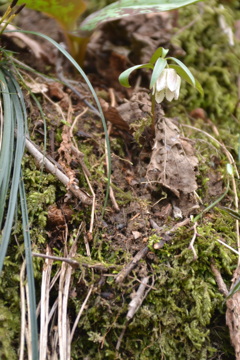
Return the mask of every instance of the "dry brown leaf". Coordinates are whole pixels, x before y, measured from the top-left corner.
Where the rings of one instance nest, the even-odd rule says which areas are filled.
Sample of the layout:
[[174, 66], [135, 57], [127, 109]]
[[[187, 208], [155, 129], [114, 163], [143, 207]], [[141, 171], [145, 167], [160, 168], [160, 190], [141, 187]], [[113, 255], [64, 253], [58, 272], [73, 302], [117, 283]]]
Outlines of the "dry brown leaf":
[[148, 167], [147, 174], [149, 182], [152, 182], [153, 186], [157, 183], [168, 189], [178, 197], [180, 197], [180, 193], [189, 194], [193, 192], [197, 189], [197, 185], [195, 177], [195, 172], [198, 162], [197, 158], [194, 155], [193, 149], [190, 142], [188, 142], [185, 138], [183, 142], [180, 137], [180, 132], [178, 128], [171, 119], [161, 116], [160, 116], [156, 122], [155, 129], [155, 140], [150, 163]]

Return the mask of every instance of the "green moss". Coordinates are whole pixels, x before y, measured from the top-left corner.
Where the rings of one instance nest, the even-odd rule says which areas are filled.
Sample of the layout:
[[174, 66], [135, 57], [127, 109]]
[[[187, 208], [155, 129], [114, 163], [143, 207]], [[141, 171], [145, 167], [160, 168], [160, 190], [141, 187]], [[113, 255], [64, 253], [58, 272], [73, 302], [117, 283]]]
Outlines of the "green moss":
[[[236, 40], [234, 47], [229, 45], [227, 36], [222, 31], [219, 25], [219, 15], [223, 14], [227, 23], [233, 27], [234, 19], [238, 19], [240, 14], [239, 9], [230, 8], [227, 4], [224, 9], [219, 9], [219, 1], [215, 0], [211, 0], [200, 5], [189, 6], [180, 10], [179, 21], [180, 28], [186, 26], [185, 31], [180, 31], [172, 38], [172, 43], [184, 49], [185, 55], [182, 60], [189, 67], [200, 82], [204, 90], [204, 96], [196, 95], [195, 90], [186, 84], [183, 84], [183, 90], [180, 101], [184, 102], [184, 107], [190, 110], [201, 107], [206, 111], [208, 116], [212, 120], [216, 121], [220, 124], [232, 122], [232, 115], [238, 117], [239, 113], [238, 101], [237, 78], [239, 71], [240, 43]], [[178, 105], [171, 110], [172, 115], [179, 115], [179, 108]], [[230, 132], [235, 133], [234, 125], [232, 124]], [[201, 12], [201, 17], [198, 13]], [[188, 25], [192, 22], [191, 26]]]
[[[230, 284], [232, 269], [237, 260], [235, 255], [216, 241], [218, 236], [227, 230], [228, 243], [234, 246], [235, 242], [235, 235], [234, 222], [230, 216], [221, 217], [216, 213], [208, 223], [204, 218], [197, 228], [199, 235], [196, 240], [194, 246], [199, 258], [194, 260], [193, 253], [188, 247], [193, 235], [193, 229], [179, 228], [174, 235], [173, 239], [160, 250], [154, 251], [155, 256], [152, 260], [147, 262], [155, 281], [152, 289], [131, 322], [127, 327], [118, 352], [114, 349], [122, 331], [126, 324], [127, 305], [130, 301], [130, 293], [140, 285], [134, 279], [126, 279], [125, 283], [118, 287], [111, 276], [101, 291], [109, 291], [115, 294], [112, 300], [104, 300], [97, 290], [89, 301], [88, 310], [82, 316], [76, 338], [81, 337], [82, 345], [76, 342], [74, 344], [73, 358], [77, 359], [87, 355], [91, 358], [102, 359], [150, 359], [191, 360], [196, 359], [201, 360], [220, 359], [223, 347], [226, 354], [225, 358], [230, 360], [233, 355], [223, 314], [226, 310], [223, 296], [218, 290], [216, 282], [210, 267], [212, 260], [221, 271], [223, 278]], [[113, 253], [111, 262], [119, 263], [122, 259], [108, 246], [101, 246], [101, 257], [109, 260], [109, 252]], [[149, 239], [154, 243], [161, 238], [154, 233]], [[224, 337], [224, 341], [215, 341], [218, 336]], [[216, 324], [216, 316], [221, 320]], [[87, 295], [83, 294], [83, 299]]]
[[20, 326], [20, 310], [19, 306], [20, 302], [19, 291], [19, 264], [16, 257], [14, 261], [11, 261], [10, 258], [14, 259], [13, 248], [8, 253], [8, 257], [5, 258], [4, 266], [3, 271], [0, 278], [0, 358], [3, 360], [13, 359], [13, 360], [17, 359], [17, 351], [19, 342]]
[[14, 338], [16, 335], [16, 330], [20, 331], [19, 330], [19, 315], [20, 314], [16, 314], [16, 310], [15, 308], [13, 313], [13, 308], [11, 309], [4, 305], [4, 301], [0, 300], [0, 358], [3, 360], [13, 359], [11, 360], [17, 359], [17, 355], [16, 350], [13, 346], [14, 344]]

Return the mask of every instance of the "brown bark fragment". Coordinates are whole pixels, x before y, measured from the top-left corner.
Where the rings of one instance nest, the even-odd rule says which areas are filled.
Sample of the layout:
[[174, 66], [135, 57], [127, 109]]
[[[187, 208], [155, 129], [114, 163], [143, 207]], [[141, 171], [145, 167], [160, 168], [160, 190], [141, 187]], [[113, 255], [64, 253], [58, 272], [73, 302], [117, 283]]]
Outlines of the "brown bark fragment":
[[[238, 290], [232, 297], [228, 299], [226, 303], [227, 307], [226, 316], [226, 323], [229, 328], [230, 336], [231, 341], [233, 346], [235, 349], [236, 360], [240, 360], [240, 293]], [[240, 267], [238, 267], [235, 271], [234, 276], [234, 280], [233, 285], [235, 282], [235, 280], [239, 279], [240, 275]]]

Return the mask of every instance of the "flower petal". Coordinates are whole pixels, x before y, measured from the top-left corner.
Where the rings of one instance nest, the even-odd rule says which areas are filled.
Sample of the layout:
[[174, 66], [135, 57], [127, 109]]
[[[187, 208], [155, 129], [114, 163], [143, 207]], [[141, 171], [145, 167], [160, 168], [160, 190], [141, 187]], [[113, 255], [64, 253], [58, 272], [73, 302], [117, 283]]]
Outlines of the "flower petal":
[[163, 100], [165, 96], [165, 89], [161, 91], [157, 91], [155, 94], [155, 99], [157, 103], [161, 103]]
[[171, 91], [168, 89], [166, 89], [166, 98], [168, 101], [172, 101], [174, 97], [175, 93], [176, 92]]
[[171, 69], [167, 69], [167, 88], [171, 91], [175, 91], [177, 87], [177, 78], [178, 76], [175, 70], [170, 68]]
[[178, 74], [177, 77], [177, 85], [176, 89], [174, 93], [174, 98], [176, 101], [179, 97], [180, 88], [181, 84], [181, 78]]
[[156, 82], [156, 89], [157, 91], [161, 91], [166, 88], [167, 84], [167, 69], [164, 69], [161, 73]]

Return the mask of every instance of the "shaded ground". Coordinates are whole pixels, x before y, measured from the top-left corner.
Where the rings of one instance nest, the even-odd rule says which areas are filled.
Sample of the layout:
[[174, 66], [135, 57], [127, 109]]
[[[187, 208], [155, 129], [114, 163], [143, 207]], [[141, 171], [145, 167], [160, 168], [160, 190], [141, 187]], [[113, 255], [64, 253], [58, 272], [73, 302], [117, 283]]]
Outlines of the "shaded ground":
[[[112, 174], [112, 193], [102, 218], [106, 188], [107, 166], [104, 135], [99, 117], [81, 100], [76, 92], [92, 103], [87, 87], [76, 73], [56, 51], [44, 42], [40, 42], [46, 56], [40, 60], [14, 42], [11, 46], [20, 53], [20, 60], [45, 74], [53, 74], [56, 82], [36, 74], [24, 75], [27, 83], [41, 103], [47, 127], [47, 156], [80, 188], [81, 194], [78, 198], [66, 190], [53, 175], [41, 173], [28, 153], [25, 158], [25, 176], [32, 229], [31, 233], [35, 252], [71, 258], [79, 263], [79, 269], [73, 271], [71, 282], [65, 289], [69, 294], [67, 320], [72, 325], [82, 304], [91, 289], [89, 300], [81, 317], [72, 344], [72, 359], [232, 359], [234, 352], [231, 346], [225, 321], [224, 299], [211, 266], [217, 268], [228, 286], [237, 261], [235, 255], [217, 242], [218, 238], [228, 241], [229, 246], [236, 247], [235, 221], [219, 207], [209, 211], [194, 224], [190, 219], [223, 194], [227, 183], [225, 168], [228, 152], [219, 144], [223, 141], [237, 159], [237, 138], [239, 119], [239, 96], [237, 86], [239, 43], [231, 50], [226, 36], [222, 33], [218, 45], [214, 33], [219, 32], [217, 2], [212, 0], [215, 13], [211, 14], [210, 5], [198, 5], [203, 14], [201, 20], [196, 17], [194, 9], [151, 16], [142, 16], [105, 25], [93, 37], [88, 47], [85, 65], [86, 72], [99, 97], [108, 124], [111, 146]], [[179, 104], [167, 104], [157, 107], [153, 127], [151, 119], [150, 93], [148, 89], [149, 73], [138, 72], [130, 79], [134, 89], [122, 89], [117, 80], [120, 73], [133, 64], [146, 63], [159, 45], [170, 49], [171, 56], [179, 57], [191, 67], [196, 67], [200, 81], [206, 90], [204, 99], [184, 85]], [[44, 121], [33, 100], [28, 96], [29, 119], [31, 139], [42, 149], [44, 141]], [[18, 25], [30, 28], [37, 23], [37, 30], [45, 32], [59, 42], [63, 40], [62, 35], [50, 19], [39, 20], [38, 14], [31, 13], [29, 24], [25, 24], [29, 14], [26, 10]], [[53, 359], [59, 347], [53, 340], [57, 321], [54, 317], [49, 328], [48, 359]], [[134, 299], [139, 302], [139, 312], [129, 316], [129, 303]], [[230, 193], [222, 200], [221, 205], [234, 207], [234, 196]], [[59, 289], [57, 284], [50, 294], [51, 304], [57, 299]], [[36, 258], [37, 279], [39, 279], [43, 261]], [[79, 228], [81, 233], [74, 249], [73, 242]], [[52, 269], [53, 275], [60, 266], [57, 262]], [[230, 93], [231, 102], [221, 101]], [[226, 121], [229, 116], [233, 119], [230, 128]], [[211, 63], [206, 70], [206, 60], [212, 57]], [[195, 237], [197, 242], [189, 248]], [[40, 86], [35, 91], [33, 85]]]

